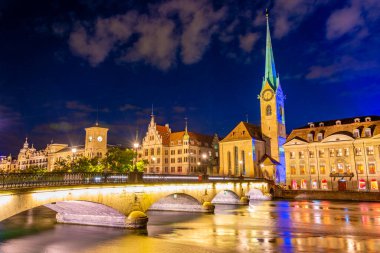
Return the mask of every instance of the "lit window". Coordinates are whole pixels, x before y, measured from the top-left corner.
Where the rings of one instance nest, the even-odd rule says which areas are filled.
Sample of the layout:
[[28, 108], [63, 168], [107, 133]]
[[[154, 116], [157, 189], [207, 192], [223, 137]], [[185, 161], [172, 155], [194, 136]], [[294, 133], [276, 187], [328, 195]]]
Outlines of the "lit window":
[[315, 165], [310, 165], [310, 174], [316, 174]]
[[290, 154], [290, 159], [294, 159], [295, 157], [295, 152], [291, 151], [293, 152], [288, 153]]
[[292, 165], [291, 168], [291, 175], [295, 175], [296, 173], [296, 169], [294, 165]]
[[323, 133], [318, 133], [318, 136], [317, 137], [318, 141], [322, 141], [323, 137]]
[[310, 158], [314, 158], [314, 151], [310, 151], [309, 154]]
[[374, 163], [370, 163], [368, 164], [369, 174], [375, 174], [376, 172], [375, 168], [375, 164]]
[[334, 149], [330, 149], [330, 157], [334, 157], [335, 155], [335, 150]]
[[319, 157], [322, 158], [323, 158], [325, 153], [323, 149], [322, 149], [320, 150], [319, 151]]
[[353, 133], [354, 138], [360, 138], [360, 136], [359, 129], [355, 129]]
[[349, 153], [349, 148], [345, 148], [344, 151], [345, 156], [349, 156], [350, 152]]
[[300, 165], [300, 173], [301, 175], [305, 175], [306, 174], [305, 165]]
[[325, 171], [325, 165], [320, 165], [320, 174], [325, 174], [326, 169]]
[[363, 164], [359, 164], [355, 165], [357, 166], [357, 173], [359, 174], [363, 174], [364, 172], [364, 168]]
[[337, 152], [337, 157], [343, 156], [342, 155], [342, 149], [338, 149]]
[[373, 146], [369, 146], [365, 149], [367, 149], [367, 154], [369, 155], [373, 155], [374, 154], [374, 150]]
[[304, 158], [304, 153], [305, 152], [301, 151], [299, 153], [299, 158], [302, 159]]
[[308, 141], [309, 142], [313, 142], [313, 134], [311, 133], [309, 133], [307, 137]]
[[363, 155], [362, 154], [362, 149], [360, 148], [356, 148], [356, 152], [355, 152], [357, 156]]
[[338, 173], [342, 174], [343, 172], [344, 174], [344, 167], [343, 163], [338, 163], [337, 165], [338, 169]]

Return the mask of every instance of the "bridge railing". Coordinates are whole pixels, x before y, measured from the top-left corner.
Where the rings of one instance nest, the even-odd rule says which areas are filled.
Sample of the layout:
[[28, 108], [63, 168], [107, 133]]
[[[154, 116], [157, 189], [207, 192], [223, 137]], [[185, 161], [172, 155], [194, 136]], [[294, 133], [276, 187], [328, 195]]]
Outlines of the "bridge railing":
[[[22, 188], [41, 187], [75, 185], [113, 184], [128, 183], [128, 173], [69, 173], [50, 172], [46, 173], [14, 173], [0, 174], [0, 189], [9, 189]], [[211, 182], [226, 181], [243, 181], [247, 182], [256, 181], [267, 181], [264, 179], [240, 177], [222, 176], [192, 175], [183, 175], [161, 174], [143, 174], [143, 183], [154, 183], [177, 182], [181, 183], [192, 182], [200, 182], [207, 181]]]

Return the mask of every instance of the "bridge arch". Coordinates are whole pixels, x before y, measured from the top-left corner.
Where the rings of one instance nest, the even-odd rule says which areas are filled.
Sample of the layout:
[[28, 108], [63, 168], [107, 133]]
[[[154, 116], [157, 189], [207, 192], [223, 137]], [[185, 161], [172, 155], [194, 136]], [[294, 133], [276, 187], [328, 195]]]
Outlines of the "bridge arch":
[[194, 197], [188, 194], [177, 192], [179, 193], [174, 193], [164, 197], [155, 202], [150, 206], [148, 210], [162, 210], [179, 211], [196, 212], [200, 212], [203, 210], [202, 207], [202, 203]]
[[218, 192], [212, 200], [211, 203], [216, 204], [239, 204], [241, 199], [239, 195], [233, 191], [231, 190], [222, 190]]

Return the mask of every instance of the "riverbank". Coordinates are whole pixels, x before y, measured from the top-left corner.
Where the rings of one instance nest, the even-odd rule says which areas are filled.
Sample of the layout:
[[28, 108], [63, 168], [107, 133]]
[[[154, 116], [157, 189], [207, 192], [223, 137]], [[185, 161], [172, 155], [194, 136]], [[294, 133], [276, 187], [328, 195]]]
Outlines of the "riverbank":
[[331, 200], [354, 201], [363, 201], [376, 202], [380, 202], [380, 193], [378, 192], [351, 191], [332, 191], [318, 190], [320, 191], [312, 190], [277, 190], [275, 194], [275, 198], [282, 199], [310, 200]]

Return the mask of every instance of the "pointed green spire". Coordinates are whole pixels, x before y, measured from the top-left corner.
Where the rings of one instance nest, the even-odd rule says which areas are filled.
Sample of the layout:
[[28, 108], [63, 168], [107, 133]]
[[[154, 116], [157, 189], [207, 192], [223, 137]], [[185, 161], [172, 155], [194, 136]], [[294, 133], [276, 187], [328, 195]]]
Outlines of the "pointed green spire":
[[267, 80], [274, 90], [276, 90], [278, 85], [277, 84], [277, 77], [274, 60], [272, 47], [271, 40], [269, 25], [269, 13], [267, 8], [266, 13], [267, 28], [266, 43], [266, 49], [265, 70], [265, 76], [263, 86], [264, 86]]

